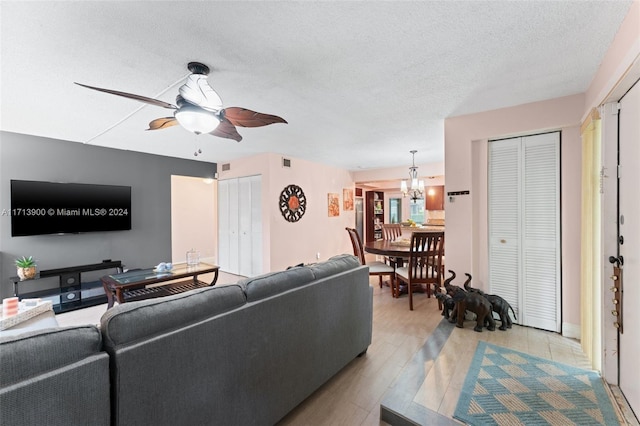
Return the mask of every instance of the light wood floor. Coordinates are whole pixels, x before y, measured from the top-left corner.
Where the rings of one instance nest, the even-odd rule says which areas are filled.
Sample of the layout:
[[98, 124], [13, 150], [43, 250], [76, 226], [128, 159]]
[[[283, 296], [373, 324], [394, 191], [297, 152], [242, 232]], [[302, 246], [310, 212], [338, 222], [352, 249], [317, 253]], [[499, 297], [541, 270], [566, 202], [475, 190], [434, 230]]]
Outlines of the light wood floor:
[[[388, 287], [379, 288], [377, 278], [371, 278], [370, 283], [374, 290], [373, 305], [373, 336], [372, 343], [365, 356], [355, 359], [335, 376], [286, 416], [278, 425], [307, 425], [311, 426], [332, 425], [387, 425], [380, 418], [380, 406], [386, 392], [402, 393], [402, 373], [431, 334], [442, 320], [435, 298], [427, 298], [425, 294], [417, 294], [414, 299], [414, 311], [409, 311], [407, 295], [397, 299], [392, 298]], [[425, 360], [423, 372], [424, 380], [406, 398], [451, 419], [478, 340], [482, 340], [537, 356], [583, 368], [589, 368], [589, 364], [577, 341], [563, 337], [558, 334], [515, 325], [511, 330], [478, 333], [473, 331], [471, 322], [466, 322], [464, 329], [454, 328], [435, 360]], [[107, 307], [103, 305], [56, 316], [60, 325], [68, 325], [92, 323], [96, 325]], [[219, 284], [235, 282], [238, 277], [221, 275]]]
[[[380, 418], [380, 405], [384, 395], [395, 387], [402, 386], [401, 373], [443, 318], [438, 310], [436, 298], [427, 299], [426, 294], [417, 294], [414, 299], [414, 311], [409, 311], [407, 295], [393, 300], [388, 287], [378, 288], [377, 279], [373, 278], [370, 282], [374, 289], [373, 340], [366, 355], [352, 362], [281, 421], [279, 425], [387, 425]], [[511, 330], [474, 332], [472, 322], [465, 322], [465, 329], [454, 328], [435, 361], [424, 361], [425, 379], [415, 394], [406, 397], [451, 419], [478, 341], [481, 340], [559, 362], [582, 368], [589, 369], [589, 364], [577, 341], [563, 337], [558, 334], [515, 325]]]

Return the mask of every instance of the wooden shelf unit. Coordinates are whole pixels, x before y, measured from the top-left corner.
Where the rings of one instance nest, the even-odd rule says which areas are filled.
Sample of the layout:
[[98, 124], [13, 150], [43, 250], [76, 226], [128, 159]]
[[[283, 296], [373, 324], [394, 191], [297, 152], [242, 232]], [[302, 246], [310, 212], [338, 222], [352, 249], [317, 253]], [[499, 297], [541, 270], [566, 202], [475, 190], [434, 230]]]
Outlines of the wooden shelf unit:
[[367, 191], [365, 194], [366, 209], [365, 210], [365, 241], [368, 242], [374, 241], [382, 238], [382, 229], [376, 229], [376, 223], [383, 224], [384, 222], [384, 192], [378, 191]]

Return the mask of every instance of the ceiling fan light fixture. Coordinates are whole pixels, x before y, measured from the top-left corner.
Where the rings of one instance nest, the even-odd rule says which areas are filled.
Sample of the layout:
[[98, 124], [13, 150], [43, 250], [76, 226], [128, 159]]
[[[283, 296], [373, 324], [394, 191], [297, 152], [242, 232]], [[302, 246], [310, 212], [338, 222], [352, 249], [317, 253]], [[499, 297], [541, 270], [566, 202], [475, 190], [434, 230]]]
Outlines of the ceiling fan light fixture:
[[216, 112], [222, 110], [222, 101], [220, 97], [208, 83], [206, 74], [190, 74], [187, 78], [184, 84], [179, 89], [179, 95], [188, 102], [210, 111]]
[[187, 130], [197, 134], [209, 133], [216, 129], [220, 122], [219, 118], [213, 113], [193, 105], [185, 105], [175, 112], [174, 115], [180, 124]]

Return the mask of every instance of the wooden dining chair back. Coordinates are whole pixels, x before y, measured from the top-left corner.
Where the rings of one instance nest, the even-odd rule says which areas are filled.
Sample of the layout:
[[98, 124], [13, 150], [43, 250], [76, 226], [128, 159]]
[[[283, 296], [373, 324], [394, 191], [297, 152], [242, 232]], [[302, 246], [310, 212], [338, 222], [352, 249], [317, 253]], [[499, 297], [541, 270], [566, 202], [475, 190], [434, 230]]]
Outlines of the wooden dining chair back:
[[401, 228], [401, 224], [391, 223], [393, 224], [382, 224], [383, 238], [385, 240], [389, 240], [393, 241], [401, 237], [402, 232]]
[[347, 227], [346, 228], [350, 238], [355, 256], [359, 258], [361, 264], [364, 265], [366, 264], [363, 246], [359, 235], [356, 229]]
[[355, 256], [359, 258], [361, 264], [369, 267], [369, 276], [379, 276], [379, 284], [381, 288], [383, 284], [382, 276], [389, 276], [391, 290], [393, 296], [395, 293], [394, 287], [395, 277], [395, 268], [382, 262], [376, 261], [367, 263], [364, 254], [364, 248], [360, 237], [356, 229], [352, 228], [346, 227], [348, 233], [351, 240]]
[[413, 310], [413, 295], [414, 287], [421, 287], [427, 293], [427, 297], [431, 297], [432, 285], [437, 288], [441, 285], [442, 273], [442, 256], [444, 244], [444, 232], [413, 232], [411, 240], [411, 249], [409, 259], [407, 266], [401, 268], [397, 268], [396, 273], [397, 280], [406, 283], [409, 297], [410, 310]]
[[[402, 232], [400, 224], [391, 223], [393, 224], [382, 224], [382, 231], [383, 239], [389, 241], [394, 241], [401, 238]], [[398, 264], [399, 259], [387, 256], [384, 256], [384, 262], [389, 265], [394, 266]]]

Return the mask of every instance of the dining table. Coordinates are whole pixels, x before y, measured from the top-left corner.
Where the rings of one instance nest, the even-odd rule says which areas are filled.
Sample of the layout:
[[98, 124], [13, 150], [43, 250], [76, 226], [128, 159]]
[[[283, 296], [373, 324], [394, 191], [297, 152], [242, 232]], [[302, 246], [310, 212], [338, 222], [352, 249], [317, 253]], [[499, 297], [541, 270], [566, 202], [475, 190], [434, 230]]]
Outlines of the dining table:
[[[366, 242], [364, 244], [364, 251], [368, 253], [387, 257], [394, 269], [404, 266], [405, 261], [409, 260], [411, 249], [411, 239], [402, 237], [395, 240], [377, 240]], [[432, 229], [436, 227], [418, 227], [414, 228], [416, 232], [428, 232], [439, 233], [444, 231], [443, 226], [438, 226], [437, 229]], [[398, 294], [406, 293], [406, 287], [401, 285], [398, 290]]]
[[376, 240], [364, 243], [364, 251], [368, 253], [394, 258], [409, 258], [410, 254], [410, 240], [399, 240], [395, 241], [389, 240]]
[[[407, 237], [402, 237], [395, 240], [377, 240], [366, 242], [364, 244], [364, 252], [390, 257], [404, 259], [408, 259], [410, 254], [410, 248], [411, 238], [409, 234]], [[432, 233], [444, 232], [444, 226], [424, 226], [422, 227], [406, 227], [407, 230], [411, 230], [413, 232], [434, 232]], [[406, 230], [403, 227], [403, 233]]]

